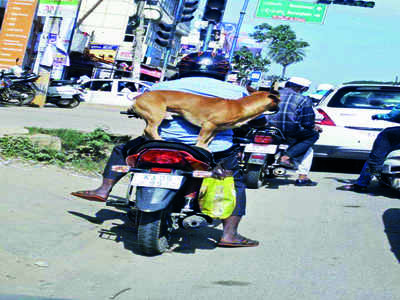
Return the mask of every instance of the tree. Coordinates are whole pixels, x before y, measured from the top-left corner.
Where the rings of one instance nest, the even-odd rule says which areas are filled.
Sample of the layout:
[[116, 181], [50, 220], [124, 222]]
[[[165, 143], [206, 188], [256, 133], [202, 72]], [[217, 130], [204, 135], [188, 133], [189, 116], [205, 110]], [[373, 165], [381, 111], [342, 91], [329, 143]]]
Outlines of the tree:
[[262, 42], [269, 41], [268, 46], [269, 49], [268, 54], [273, 61], [283, 67], [282, 71], [281, 78], [285, 77], [286, 70], [289, 65], [300, 62], [304, 59], [305, 55], [304, 48], [309, 47], [309, 43], [297, 39], [296, 33], [291, 29], [289, 25], [279, 25], [274, 27], [266, 23], [264, 23], [255, 27], [255, 32], [249, 35], [258, 42]]
[[250, 51], [248, 47], [242, 47], [239, 51], [235, 51], [233, 58], [234, 67], [232, 68], [238, 72], [238, 79], [242, 79], [247, 78], [249, 74], [253, 71], [258, 71], [267, 72], [271, 63], [269, 59], [263, 58], [259, 55], [255, 55]]

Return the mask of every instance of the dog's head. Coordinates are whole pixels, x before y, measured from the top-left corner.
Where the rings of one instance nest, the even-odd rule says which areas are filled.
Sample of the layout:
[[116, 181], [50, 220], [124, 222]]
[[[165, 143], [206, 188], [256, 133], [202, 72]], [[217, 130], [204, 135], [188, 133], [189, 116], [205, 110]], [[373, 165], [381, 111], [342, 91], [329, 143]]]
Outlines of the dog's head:
[[272, 91], [259, 91], [252, 94], [251, 95], [254, 99], [257, 98], [259, 99], [255, 101], [261, 101], [266, 104], [267, 110], [263, 113], [266, 114], [270, 114], [275, 113], [279, 111], [280, 96], [278, 92]]

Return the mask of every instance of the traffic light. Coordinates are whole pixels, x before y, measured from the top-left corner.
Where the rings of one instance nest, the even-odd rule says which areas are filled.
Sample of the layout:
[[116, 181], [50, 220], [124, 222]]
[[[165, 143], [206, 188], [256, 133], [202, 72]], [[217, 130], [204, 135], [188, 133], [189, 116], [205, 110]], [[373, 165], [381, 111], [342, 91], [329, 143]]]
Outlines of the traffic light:
[[173, 24], [159, 23], [158, 26], [159, 26], [159, 30], [156, 32], [157, 36], [157, 37], [155, 40], [156, 43], [162, 47], [168, 47], [171, 39], [172, 37], [172, 33], [174, 25]]
[[194, 18], [193, 13], [197, 10], [199, 3], [199, 1], [197, 0], [186, 0], [183, 4], [183, 6], [180, 17], [179, 22], [188, 22], [192, 20]]
[[375, 6], [375, 2], [371, 1], [352, 0], [318, 0], [317, 3], [320, 4], [333, 4], [346, 5], [360, 7], [365, 7], [372, 8]]
[[227, 0], [208, 0], [206, 4], [202, 20], [215, 24], [219, 23], [222, 20]]

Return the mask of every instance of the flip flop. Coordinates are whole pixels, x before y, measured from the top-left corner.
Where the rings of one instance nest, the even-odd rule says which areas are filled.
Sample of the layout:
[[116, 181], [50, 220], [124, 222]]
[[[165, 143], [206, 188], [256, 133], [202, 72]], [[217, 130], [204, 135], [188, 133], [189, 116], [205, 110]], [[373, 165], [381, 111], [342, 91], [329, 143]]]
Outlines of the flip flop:
[[82, 198], [86, 200], [98, 202], [106, 202], [106, 199], [100, 196], [91, 194], [93, 192], [89, 191], [80, 191], [76, 192], [71, 192], [71, 195]]
[[259, 245], [259, 242], [255, 240], [253, 240], [246, 238], [241, 239], [243, 240], [233, 241], [232, 242], [220, 240], [217, 244], [217, 246], [220, 247], [224, 247], [228, 248], [232, 247], [255, 247]]

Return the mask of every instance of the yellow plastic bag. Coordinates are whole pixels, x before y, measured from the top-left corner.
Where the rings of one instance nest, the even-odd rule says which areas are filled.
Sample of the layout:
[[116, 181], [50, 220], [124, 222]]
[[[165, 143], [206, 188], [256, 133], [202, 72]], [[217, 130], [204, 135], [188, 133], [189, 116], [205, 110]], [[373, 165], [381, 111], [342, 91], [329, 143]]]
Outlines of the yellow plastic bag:
[[236, 194], [234, 185], [234, 181], [233, 177], [229, 176], [222, 179], [210, 178], [204, 178], [200, 189], [199, 200], [199, 204], [201, 212], [213, 218], [218, 219], [225, 219], [229, 217], [232, 213], [235, 208], [236, 204]]

